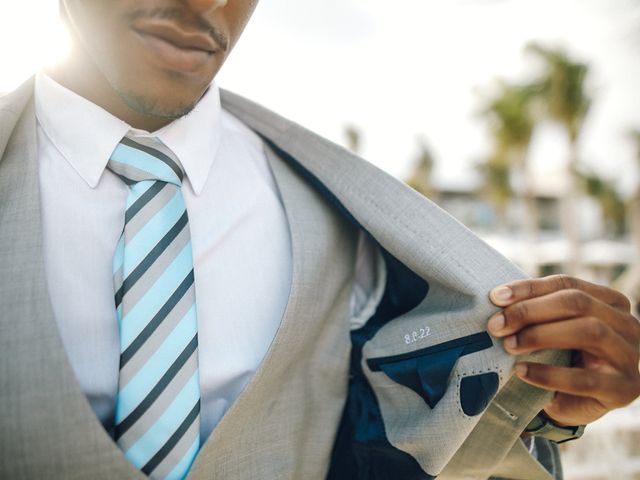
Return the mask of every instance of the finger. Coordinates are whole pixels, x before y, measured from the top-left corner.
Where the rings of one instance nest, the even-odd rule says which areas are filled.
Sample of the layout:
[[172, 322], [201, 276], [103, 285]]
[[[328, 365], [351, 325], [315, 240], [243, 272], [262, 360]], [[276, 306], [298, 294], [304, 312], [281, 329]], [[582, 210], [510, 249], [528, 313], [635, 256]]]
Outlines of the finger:
[[628, 404], [638, 396], [640, 388], [638, 380], [632, 381], [626, 376], [603, 373], [577, 368], [558, 367], [549, 365], [532, 363], [521, 363], [516, 365], [516, 375], [525, 382], [547, 390], [560, 392], [583, 397], [588, 397], [596, 399], [605, 405], [608, 409], [620, 407]]
[[609, 364], [622, 371], [631, 372], [636, 369], [639, 361], [638, 351], [603, 321], [593, 317], [585, 317], [558, 322], [554, 322], [532, 326], [506, 338], [503, 343], [505, 349], [510, 353], [518, 355], [546, 349], [561, 349], [585, 351], [599, 358], [605, 359]]
[[503, 311], [496, 314], [489, 320], [488, 326], [489, 330], [494, 336], [503, 337], [514, 333], [530, 325], [580, 317], [592, 316], [601, 319], [631, 343], [637, 345], [640, 340], [640, 323], [628, 313], [620, 311], [580, 290], [570, 289], [557, 291], [540, 297], [524, 300], [508, 306]]
[[580, 290], [606, 303], [615, 308], [630, 312], [630, 302], [628, 298], [621, 293], [610, 288], [565, 275], [555, 275], [541, 278], [520, 280], [496, 287], [491, 291], [490, 296], [491, 301], [498, 306], [506, 306], [522, 300], [543, 296], [561, 290]]
[[563, 393], [556, 393], [551, 403], [545, 406], [543, 410], [546, 416], [552, 419], [553, 423], [568, 425], [581, 425], [590, 423], [599, 418], [608, 412], [608, 408], [597, 400], [592, 398], [575, 396]]

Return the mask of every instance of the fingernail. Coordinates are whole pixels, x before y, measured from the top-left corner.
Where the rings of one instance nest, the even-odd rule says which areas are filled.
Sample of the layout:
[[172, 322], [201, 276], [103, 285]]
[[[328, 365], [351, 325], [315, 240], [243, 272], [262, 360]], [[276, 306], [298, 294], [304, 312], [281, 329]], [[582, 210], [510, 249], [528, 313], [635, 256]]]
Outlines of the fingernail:
[[496, 288], [493, 292], [493, 296], [496, 300], [501, 301], [506, 301], [512, 298], [513, 294], [513, 292], [511, 288], [506, 286], [501, 286]]
[[528, 367], [526, 364], [517, 364], [515, 367], [515, 371], [517, 375], [521, 377], [525, 377], [527, 375]]
[[504, 328], [505, 324], [505, 318], [503, 314], [498, 314], [489, 320], [488, 325], [489, 329], [493, 332], [497, 332], [496, 333], [500, 331]]
[[515, 335], [514, 335], [507, 337], [504, 341], [504, 346], [509, 349], [515, 349], [517, 346], [517, 339]]

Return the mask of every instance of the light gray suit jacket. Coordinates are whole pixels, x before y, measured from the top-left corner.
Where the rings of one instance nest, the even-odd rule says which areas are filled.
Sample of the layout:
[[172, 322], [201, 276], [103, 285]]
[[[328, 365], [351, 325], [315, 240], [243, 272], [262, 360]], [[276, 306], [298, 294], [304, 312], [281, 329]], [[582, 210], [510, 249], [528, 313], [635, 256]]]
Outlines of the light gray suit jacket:
[[[286, 311], [275, 339], [258, 372], [202, 448], [188, 478], [198, 479], [319, 478], [345, 479], [427, 478], [488, 478], [548, 479], [552, 476], [518, 438], [525, 426], [550, 398], [550, 394], [524, 384], [511, 375], [514, 359], [486, 334], [486, 321], [496, 310], [487, 297], [491, 287], [522, 276], [521, 272], [435, 205], [361, 159], [261, 107], [225, 91], [222, 105], [264, 138], [270, 164], [280, 190], [290, 226], [294, 259], [293, 283]], [[0, 478], [144, 478], [127, 461], [99, 423], [75, 379], [56, 328], [45, 282], [37, 168], [36, 122], [33, 107], [33, 84], [31, 80], [0, 102]], [[385, 259], [386, 288], [378, 309], [363, 328], [349, 333], [347, 313], [357, 234], [362, 228], [378, 243]], [[567, 356], [555, 351], [533, 356], [538, 361], [563, 363]], [[542, 462], [548, 465], [556, 456], [552, 448]], [[550, 448], [544, 441], [537, 448]]]

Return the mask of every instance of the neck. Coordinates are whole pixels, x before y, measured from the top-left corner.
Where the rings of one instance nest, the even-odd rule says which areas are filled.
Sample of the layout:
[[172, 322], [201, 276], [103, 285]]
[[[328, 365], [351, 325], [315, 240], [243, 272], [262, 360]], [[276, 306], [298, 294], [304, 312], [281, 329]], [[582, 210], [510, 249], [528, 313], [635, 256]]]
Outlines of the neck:
[[141, 113], [131, 108], [117, 92], [91, 59], [87, 58], [82, 48], [74, 48], [65, 61], [47, 69], [47, 74], [61, 85], [97, 105], [134, 128], [153, 132], [172, 122], [174, 119]]

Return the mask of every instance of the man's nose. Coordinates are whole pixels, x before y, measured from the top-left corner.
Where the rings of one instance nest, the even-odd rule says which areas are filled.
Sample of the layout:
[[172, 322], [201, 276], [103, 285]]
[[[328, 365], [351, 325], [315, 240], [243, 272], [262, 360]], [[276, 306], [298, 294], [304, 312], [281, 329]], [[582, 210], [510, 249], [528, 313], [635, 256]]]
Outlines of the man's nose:
[[188, 6], [196, 13], [203, 13], [207, 11], [223, 7], [227, 4], [227, 0], [181, 0]]

